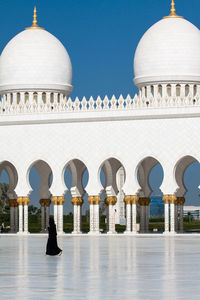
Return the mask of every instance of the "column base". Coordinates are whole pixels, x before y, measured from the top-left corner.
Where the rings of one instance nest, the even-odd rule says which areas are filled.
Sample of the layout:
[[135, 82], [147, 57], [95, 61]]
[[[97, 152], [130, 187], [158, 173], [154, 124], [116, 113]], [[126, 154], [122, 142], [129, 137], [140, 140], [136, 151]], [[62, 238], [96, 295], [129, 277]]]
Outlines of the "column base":
[[31, 232], [27, 232], [21, 231], [16, 233], [19, 235], [29, 235], [30, 233]]
[[122, 234], [129, 235], [133, 233], [130, 231], [124, 231], [124, 233]]
[[136, 231], [133, 231], [132, 230], [131, 235], [137, 235], [140, 234]]
[[116, 234], [118, 233], [115, 231], [113, 232], [109, 231], [108, 230], [107, 235], [111, 235]]
[[23, 231], [19, 231], [15, 234], [19, 235], [23, 235], [25, 233]]
[[171, 233], [169, 231], [165, 231], [164, 230], [163, 235], [169, 235]]
[[98, 231], [90, 231], [89, 230], [88, 235], [99, 235], [102, 234]]
[[63, 231], [59, 232], [57, 232], [57, 235], [64, 235], [66, 233]]
[[82, 232], [81, 231], [77, 232], [79, 231], [73, 231], [71, 234], [75, 235], [82, 234]]
[[167, 232], [163, 232], [163, 235], [170, 236], [178, 235], [177, 234], [177, 232], [173, 231], [175, 232], [165, 231]]

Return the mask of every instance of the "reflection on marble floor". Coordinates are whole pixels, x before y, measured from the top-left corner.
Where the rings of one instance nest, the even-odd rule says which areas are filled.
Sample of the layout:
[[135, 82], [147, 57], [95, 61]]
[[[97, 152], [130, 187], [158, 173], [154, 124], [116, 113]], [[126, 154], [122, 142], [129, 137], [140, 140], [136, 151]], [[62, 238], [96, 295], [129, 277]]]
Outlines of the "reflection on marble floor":
[[200, 295], [200, 241], [194, 237], [90, 237], [59, 237], [58, 242], [63, 251], [63, 255], [59, 257], [49, 257], [45, 255], [46, 237], [6, 237], [0, 236], [0, 299], [90, 299], [94, 300], [103, 299], [186, 299], [199, 299]]

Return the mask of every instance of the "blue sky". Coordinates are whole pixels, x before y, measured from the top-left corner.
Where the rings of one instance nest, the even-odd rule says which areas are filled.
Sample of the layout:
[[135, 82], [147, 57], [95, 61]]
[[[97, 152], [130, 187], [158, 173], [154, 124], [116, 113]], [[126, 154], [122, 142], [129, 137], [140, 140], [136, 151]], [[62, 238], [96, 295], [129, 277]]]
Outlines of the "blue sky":
[[[133, 83], [133, 59], [136, 47], [140, 39], [148, 28], [163, 17], [170, 13], [170, 0], [55, 0], [20, 0], [16, 1], [12, 0], [0, 0], [0, 17], [1, 21], [0, 32], [0, 53], [9, 40], [32, 23], [33, 7], [37, 6], [39, 25], [47, 30], [57, 37], [65, 46], [71, 58], [73, 69], [73, 83], [74, 89], [72, 94], [72, 98], [86, 96], [87, 98], [107, 95], [110, 97], [114, 94], [118, 97], [120, 94], [133, 96], [137, 90]], [[199, 0], [175, 0], [176, 4], [177, 13], [183, 16], [195, 25], [200, 28], [200, 4]], [[189, 203], [199, 205], [198, 195], [199, 193], [197, 187], [200, 183], [200, 168], [197, 163], [192, 167], [188, 168], [185, 177], [186, 184], [189, 188], [190, 192], [187, 196]], [[151, 183], [156, 192], [160, 181], [159, 166], [152, 172]], [[35, 177], [33, 172], [33, 181]]]
[[[0, 50], [1, 52], [9, 40], [14, 36], [32, 23], [33, 8], [36, 4], [38, 12], [38, 21], [40, 25], [60, 39], [66, 48], [71, 58], [73, 69], [73, 82], [74, 90], [71, 97], [95, 97], [115, 94], [116, 96], [129, 94], [134, 95], [136, 88], [133, 83], [133, 61], [134, 53], [140, 38], [149, 27], [164, 16], [169, 14], [170, 6], [170, 0], [55, 0], [20, 0], [16, 1], [12, 0], [0, 0], [0, 15], [1, 19], [0, 34]], [[175, 0], [178, 14], [182, 15], [200, 28], [200, 20], [199, 15], [200, 7], [199, 0]]]

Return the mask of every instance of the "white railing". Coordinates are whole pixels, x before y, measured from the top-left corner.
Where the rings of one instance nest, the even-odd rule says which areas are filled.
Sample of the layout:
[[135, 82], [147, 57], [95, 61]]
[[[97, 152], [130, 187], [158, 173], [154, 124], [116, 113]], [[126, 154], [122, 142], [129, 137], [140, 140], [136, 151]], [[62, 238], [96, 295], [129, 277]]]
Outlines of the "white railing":
[[159, 95], [156, 97], [150, 96], [149, 98], [144, 96], [138, 96], [137, 93], [133, 99], [129, 94], [125, 99], [122, 95], [117, 99], [114, 95], [109, 99], [106, 95], [104, 99], [99, 98], [98, 96], [95, 100], [92, 96], [88, 101], [84, 96], [81, 101], [77, 96], [74, 101], [70, 98], [66, 99], [64, 96], [60, 102], [55, 102], [51, 103], [49, 100], [47, 103], [40, 101], [40, 103], [34, 103], [33, 101], [24, 103], [24, 101], [20, 101], [19, 103], [13, 102], [14, 103], [9, 102], [4, 99], [0, 102], [0, 115], [32, 114], [46, 113], [73, 112], [99, 111], [124, 110], [145, 109], [156, 108], [177, 107], [196, 106], [200, 106], [200, 98], [198, 92], [193, 98], [190, 94], [186, 97], [170, 97], [168, 96], [162, 97]]

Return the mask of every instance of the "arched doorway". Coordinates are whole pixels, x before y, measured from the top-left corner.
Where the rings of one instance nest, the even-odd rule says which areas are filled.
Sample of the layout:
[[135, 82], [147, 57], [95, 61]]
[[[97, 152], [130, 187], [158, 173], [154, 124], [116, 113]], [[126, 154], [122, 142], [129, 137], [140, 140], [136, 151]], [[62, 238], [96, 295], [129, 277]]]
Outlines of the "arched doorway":
[[[117, 231], [125, 231], [125, 213], [124, 196], [123, 187], [125, 180], [126, 176], [124, 167], [118, 159], [112, 157], [105, 160], [101, 165], [99, 170], [99, 174], [102, 187], [101, 194], [102, 199], [104, 199], [104, 203], [101, 203], [100, 210], [101, 214], [100, 215], [101, 220], [100, 225], [102, 225], [105, 229], [104, 225], [102, 221], [105, 220], [106, 224], [107, 233], [113, 234]], [[106, 218], [104, 217], [105, 207], [106, 203]]]
[[139, 199], [138, 206], [138, 214], [139, 216], [138, 221], [140, 221], [140, 233], [147, 233], [151, 230], [156, 232], [164, 229], [164, 205], [162, 199], [162, 192], [160, 189], [163, 179], [163, 169], [161, 165], [158, 160], [153, 157], [148, 157], [144, 158], [138, 165], [137, 170], [137, 176], [139, 184], [141, 188], [138, 192]]
[[85, 232], [89, 231], [89, 205], [87, 199], [88, 196], [85, 190], [87, 185], [89, 176], [87, 167], [81, 160], [77, 159], [73, 159], [68, 162], [64, 168], [63, 173], [64, 181], [67, 188], [67, 191], [65, 195], [66, 201], [64, 205], [65, 214], [64, 217], [64, 228], [66, 232], [71, 232], [74, 234], [79, 234], [83, 231]]
[[52, 183], [53, 177], [51, 168], [48, 163], [42, 160], [38, 160], [31, 164], [28, 170], [27, 177], [31, 188], [30, 193], [30, 203], [28, 208], [29, 216], [29, 232], [39, 232], [46, 233], [49, 225], [50, 206], [51, 202], [51, 194], [49, 190]]

